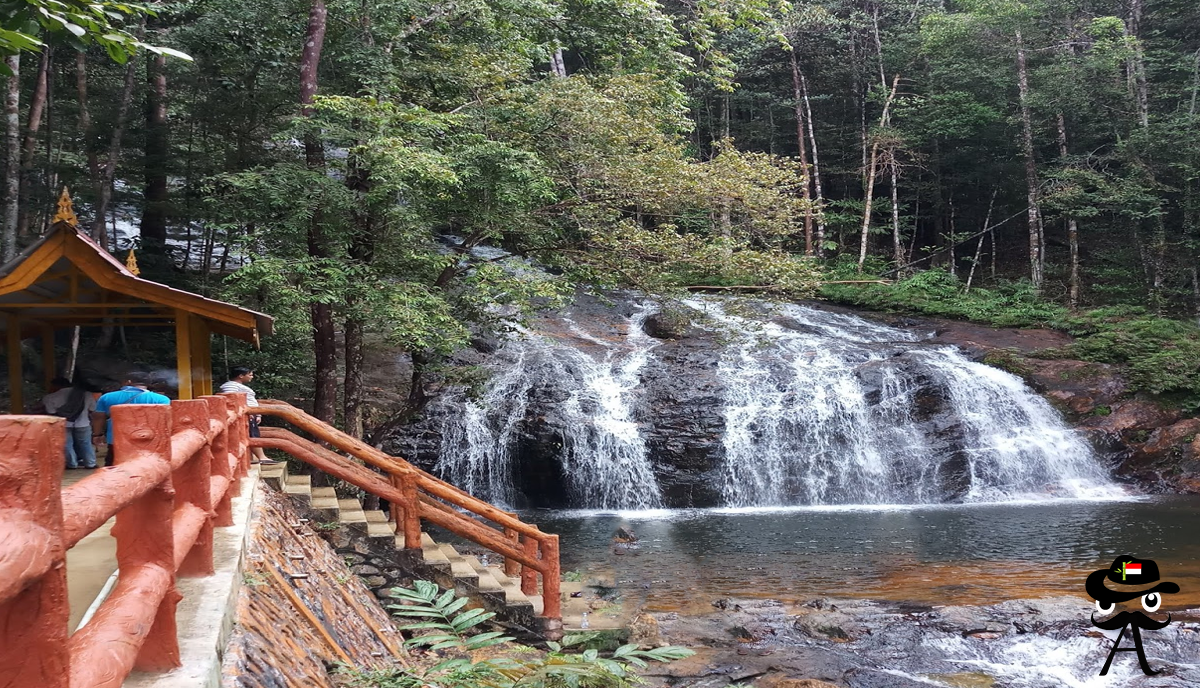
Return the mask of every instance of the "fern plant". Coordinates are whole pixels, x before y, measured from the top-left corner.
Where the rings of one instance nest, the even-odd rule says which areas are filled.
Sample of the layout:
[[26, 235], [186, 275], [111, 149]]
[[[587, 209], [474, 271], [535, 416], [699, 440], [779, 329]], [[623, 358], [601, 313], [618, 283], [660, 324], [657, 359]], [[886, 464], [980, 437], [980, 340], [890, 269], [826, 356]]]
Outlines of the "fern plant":
[[[349, 671], [346, 685], [355, 688], [628, 688], [643, 682], [630, 667], [646, 667], [650, 661], [667, 662], [693, 655], [690, 649], [674, 646], [642, 650], [635, 644], [627, 644], [606, 655], [593, 648], [576, 651], [598, 638], [597, 632], [569, 635], [560, 642], [547, 642], [548, 651], [527, 650], [477, 661], [460, 655], [449, 658], [423, 669], [400, 667], [364, 672]], [[453, 591], [441, 592], [436, 584], [426, 581], [415, 581], [411, 589], [395, 588], [391, 594], [409, 604], [391, 606], [394, 615], [424, 620], [402, 626], [402, 630], [433, 630], [431, 634], [410, 639], [408, 643], [438, 649], [472, 650], [499, 644], [512, 639], [495, 632], [470, 634], [471, 630], [492, 617], [492, 613], [476, 610], [461, 611], [467, 598], [456, 598]]]
[[424, 620], [399, 626], [402, 631], [430, 630], [434, 632], [412, 637], [406, 644], [425, 646], [433, 650], [451, 649], [474, 650], [503, 643], [514, 639], [499, 632], [487, 632], [468, 635], [468, 631], [496, 615], [479, 608], [460, 612], [468, 602], [468, 598], [455, 596], [453, 589], [442, 592], [436, 584], [429, 581], [416, 580], [411, 588], [393, 588], [392, 597], [407, 601], [406, 605], [390, 605], [393, 615]]

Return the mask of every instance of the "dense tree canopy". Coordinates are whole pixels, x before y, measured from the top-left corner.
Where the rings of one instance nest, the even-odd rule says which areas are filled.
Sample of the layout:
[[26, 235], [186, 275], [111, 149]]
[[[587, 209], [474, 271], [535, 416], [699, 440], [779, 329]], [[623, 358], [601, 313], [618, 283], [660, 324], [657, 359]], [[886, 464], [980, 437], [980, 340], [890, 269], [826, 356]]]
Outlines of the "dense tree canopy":
[[414, 408], [422, 402], [422, 375], [439, 370], [443, 355], [524, 312], [561, 302], [579, 286], [629, 286], [666, 293], [694, 287], [746, 287], [783, 296], [810, 296], [825, 282], [901, 277], [933, 267], [949, 274], [954, 289], [999, 289], [1076, 308], [1133, 303], [1165, 316], [1199, 313], [1200, 175], [1200, 7], [1190, 0], [843, 0], [662, 2], [546, 0], [192, 0], [150, 3], [151, 15], [130, 4], [29, 1], [4, 10], [0, 51], [41, 53], [9, 80], [5, 238], [7, 256], [44, 230], [57, 189], [70, 185], [95, 235], [115, 251], [138, 245], [143, 266], [156, 278], [243, 301], [279, 316], [281, 335], [269, 341], [260, 362], [276, 391], [300, 392], [315, 375], [317, 414], [361, 430], [363, 350], [386, 343], [412, 355]]

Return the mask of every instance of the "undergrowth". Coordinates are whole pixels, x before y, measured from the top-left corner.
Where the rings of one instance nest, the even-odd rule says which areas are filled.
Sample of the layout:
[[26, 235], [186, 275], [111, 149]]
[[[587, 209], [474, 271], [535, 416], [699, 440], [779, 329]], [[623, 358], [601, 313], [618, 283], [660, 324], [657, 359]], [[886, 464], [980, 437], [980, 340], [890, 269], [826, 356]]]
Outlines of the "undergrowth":
[[495, 631], [475, 633], [476, 628], [495, 615], [478, 609], [461, 611], [468, 599], [456, 597], [453, 591], [441, 592], [436, 584], [426, 581], [415, 581], [412, 588], [395, 588], [391, 594], [407, 603], [390, 607], [396, 616], [422, 620], [400, 626], [401, 631], [416, 632], [406, 645], [427, 648], [423, 664], [418, 656], [411, 658], [409, 666], [364, 671], [342, 668], [341, 685], [351, 688], [630, 688], [643, 682], [633, 669], [648, 666], [649, 661], [666, 662], [692, 655], [692, 650], [674, 646], [643, 650], [635, 644], [622, 645], [610, 653], [587, 647], [599, 634], [587, 633], [566, 636], [561, 643], [547, 642], [545, 651], [512, 644], [512, 638]]
[[[1200, 409], [1200, 328], [1192, 323], [1161, 317], [1139, 306], [1111, 306], [1073, 313], [1064, 307], [1040, 297], [1028, 281], [1005, 282], [988, 289], [974, 288], [967, 293], [959, 279], [940, 269], [931, 269], [891, 284], [825, 284], [820, 295], [830, 301], [882, 311], [911, 313], [972, 321], [998, 327], [1054, 327], [1075, 336], [1075, 341], [1068, 346], [1033, 354], [1042, 358], [1065, 358], [1127, 366], [1132, 391], [1164, 396], [1165, 400], [1191, 410]], [[851, 279], [851, 273], [837, 267], [828, 279]]]

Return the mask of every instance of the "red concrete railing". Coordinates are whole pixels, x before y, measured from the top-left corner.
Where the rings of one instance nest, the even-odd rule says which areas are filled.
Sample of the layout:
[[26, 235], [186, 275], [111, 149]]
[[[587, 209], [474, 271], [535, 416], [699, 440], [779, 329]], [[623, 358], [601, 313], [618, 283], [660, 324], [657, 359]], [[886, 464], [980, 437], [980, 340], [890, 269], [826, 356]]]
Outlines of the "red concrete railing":
[[[123, 405], [112, 408], [116, 464], [63, 489], [61, 484], [64, 467], [65, 420], [44, 416], [0, 416], [0, 688], [119, 688], [132, 670], [165, 671], [181, 665], [174, 612], [181, 598], [175, 586], [177, 576], [203, 576], [213, 573], [213, 527], [232, 525], [231, 499], [249, 468], [249, 442], [244, 394], [176, 401], [168, 405]], [[84, 627], [70, 635], [65, 552], [113, 517], [119, 582]]]
[[543, 616], [548, 632], [561, 629], [559, 535], [544, 533], [534, 526], [445, 482], [401, 459], [387, 454], [312, 417], [294, 406], [276, 400], [262, 400], [256, 412], [286, 420], [299, 429], [360, 461], [383, 471], [382, 475], [316, 443], [283, 429], [261, 427], [262, 438], [250, 440], [252, 445], [280, 449], [319, 470], [339, 478], [389, 502], [398, 533], [403, 536], [406, 549], [421, 549], [421, 520], [435, 524], [503, 556], [507, 575], [520, 575], [522, 591], [527, 595], [537, 594], [537, 577], [542, 577]]

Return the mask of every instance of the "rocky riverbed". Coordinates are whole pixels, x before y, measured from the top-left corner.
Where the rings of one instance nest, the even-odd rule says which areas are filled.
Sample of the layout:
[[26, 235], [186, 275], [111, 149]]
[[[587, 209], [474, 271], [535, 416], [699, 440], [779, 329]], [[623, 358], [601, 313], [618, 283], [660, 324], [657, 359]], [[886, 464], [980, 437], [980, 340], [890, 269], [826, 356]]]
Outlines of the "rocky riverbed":
[[1012, 600], [989, 606], [928, 606], [891, 602], [823, 598], [788, 604], [772, 600], [714, 599], [711, 613], [699, 615], [641, 614], [632, 622], [633, 641], [651, 645], [674, 644], [696, 649], [695, 657], [650, 669], [647, 675], [655, 684], [680, 688], [720, 688], [730, 684], [754, 685], [763, 688], [905, 688], [931, 685], [958, 688], [1046, 688], [1064, 686], [1118, 686], [1178, 688], [1200, 684], [1200, 610], [1173, 613], [1174, 622], [1163, 630], [1143, 632], [1148, 662], [1160, 675], [1144, 676], [1133, 653], [1119, 653], [1107, 677], [1098, 677], [1116, 633], [1094, 629], [1088, 620], [1093, 608], [1085, 598], [1059, 597], [1033, 600]]

